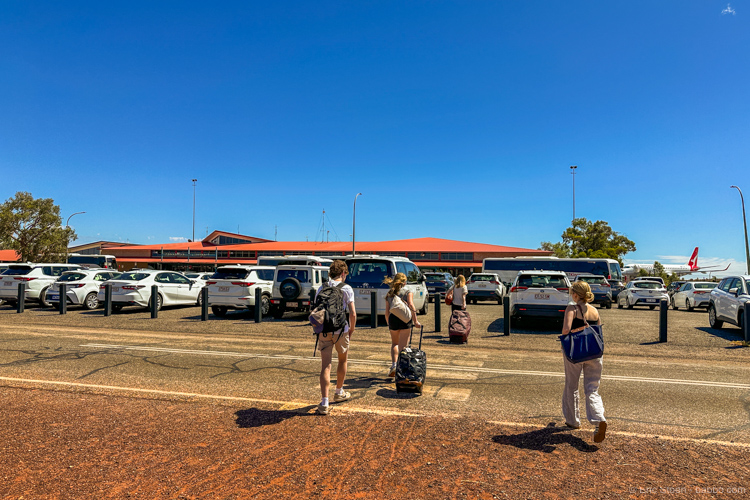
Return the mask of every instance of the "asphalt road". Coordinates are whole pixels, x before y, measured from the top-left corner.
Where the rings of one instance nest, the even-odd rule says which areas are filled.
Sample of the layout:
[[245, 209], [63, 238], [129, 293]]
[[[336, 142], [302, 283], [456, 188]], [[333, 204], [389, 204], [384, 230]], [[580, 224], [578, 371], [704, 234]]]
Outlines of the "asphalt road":
[[[7, 306], [0, 306], [0, 385], [15, 387], [42, 387], [56, 390], [218, 401], [230, 399], [272, 401], [286, 404], [289, 409], [312, 405], [319, 401], [318, 379], [320, 360], [314, 356], [312, 331], [301, 314], [255, 324], [250, 314], [234, 313], [202, 323], [197, 307], [165, 309], [155, 321], [144, 310], [133, 310], [105, 318], [100, 311], [88, 312], [72, 309], [65, 315], [32, 307], [20, 315]], [[658, 310], [601, 310], [606, 342], [603, 379], [600, 391], [612, 432], [750, 443], [750, 349], [740, 347], [740, 329], [711, 330], [705, 312], [669, 311], [669, 342], [658, 343]], [[503, 337], [502, 306], [481, 304], [468, 307], [474, 324], [468, 345], [450, 345], [447, 340], [447, 308], [443, 308], [443, 333], [435, 333], [433, 309], [422, 319], [426, 326], [423, 347], [428, 356], [427, 386], [422, 396], [397, 394], [392, 379], [387, 379], [390, 343], [387, 328], [369, 329], [369, 318], [363, 318], [354, 334], [345, 387], [354, 394], [346, 409], [365, 412], [473, 416], [489, 421], [545, 425], [552, 421], [563, 422], [559, 405], [564, 381], [558, 340], [559, 323], [525, 324]]]

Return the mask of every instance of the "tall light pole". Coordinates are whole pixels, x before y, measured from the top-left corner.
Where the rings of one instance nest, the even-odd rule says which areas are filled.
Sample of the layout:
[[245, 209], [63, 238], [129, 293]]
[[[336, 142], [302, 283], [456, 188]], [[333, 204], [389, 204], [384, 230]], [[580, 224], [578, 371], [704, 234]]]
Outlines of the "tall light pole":
[[192, 239], [193, 243], [195, 240], [195, 201], [196, 185], [197, 179], [192, 179], [193, 187], [193, 222]]
[[362, 195], [362, 193], [358, 193], [355, 197], [354, 201], [353, 216], [353, 222], [352, 243], [352, 255], [355, 255], [355, 243], [356, 237], [355, 239], [356, 217], [356, 205], [357, 197], [361, 195]]
[[571, 173], [573, 178], [573, 220], [575, 220], [575, 177], [577, 166], [573, 165], [575, 166], [570, 166]]
[[741, 198], [742, 207], [743, 215], [743, 219], [745, 239], [746, 251], [746, 257], [747, 273], [750, 274], [750, 247], [748, 244], [748, 236], [746, 218], [745, 208], [744, 201], [744, 197], [740, 188], [737, 186], [732, 185], [730, 188], [736, 188], [740, 194]]
[[82, 212], [76, 212], [70, 215], [67, 219], [66, 223], [66, 227], [69, 227], [69, 222], [71, 218], [75, 215], [81, 214], [85, 214], [86, 212], [84, 211], [80, 211]]

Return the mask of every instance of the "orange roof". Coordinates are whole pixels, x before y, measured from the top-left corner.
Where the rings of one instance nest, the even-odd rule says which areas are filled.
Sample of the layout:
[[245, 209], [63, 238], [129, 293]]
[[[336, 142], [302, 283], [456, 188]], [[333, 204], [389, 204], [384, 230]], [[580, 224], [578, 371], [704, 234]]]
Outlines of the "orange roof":
[[0, 250], [0, 262], [16, 262], [20, 260], [20, 256], [15, 252], [17, 251], [10, 249], [12, 250]]
[[[360, 253], [392, 251], [393, 252], [457, 252], [520, 253], [527, 255], [550, 255], [551, 252], [540, 250], [443, 239], [429, 238], [422, 238], [376, 242], [356, 242], [356, 251]], [[352, 242], [265, 242], [261, 243], [226, 245], [219, 246], [220, 250], [280, 251], [329, 252], [352, 252]], [[215, 245], [202, 242], [186, 242], [151, 245], [141, 245], [130, 247], [119, 247], [118, 250], [136, 249], [141, 250], [185, 250], [214, 249]]]

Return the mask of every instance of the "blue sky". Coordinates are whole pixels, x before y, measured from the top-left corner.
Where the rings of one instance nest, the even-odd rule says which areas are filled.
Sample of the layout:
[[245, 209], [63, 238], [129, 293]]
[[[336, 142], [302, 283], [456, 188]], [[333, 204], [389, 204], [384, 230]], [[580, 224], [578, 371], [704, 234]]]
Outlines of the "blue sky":
[[0, 200], [22, 190], [57, 201], [63, 218], [83, 210], [71, 220], [81, 243], [100, 240], [158, 243], [192, 237], [192, 178], [196, 178], [196, 239], [215, 228], [273, 239], [276, 226], [279, 240], [320, 239], [321, 211], [326, 210], [329, 239], [350, 240], [353, 197], [362, 191], [357, 203], [357, 240], [366, 241], [426, 236], [534, 248], [543, 240], [558, 241], [573, 216], [571, 165], [576, 165], [576, 216], [604, 220], [638, 245], [625, 261], [685, 263], [695, 245], [700, 247], [699, 263], [745, 261], [741, 208], [736, 183], [750, 196], [750, 97], [747, 91], [750, 3], [703, 0], [607, 2], [452, 2], [444, 1], [348, 2], [51, 2], [10, 0], [0, 3]]

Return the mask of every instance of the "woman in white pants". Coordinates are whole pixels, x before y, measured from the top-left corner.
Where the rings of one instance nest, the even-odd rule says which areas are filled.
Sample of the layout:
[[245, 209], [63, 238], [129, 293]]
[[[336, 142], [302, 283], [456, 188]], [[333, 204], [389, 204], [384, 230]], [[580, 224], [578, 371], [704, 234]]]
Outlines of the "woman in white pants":
[[[578, 363], [572, 363], [563, 355], [565, 371], [565, 387], [562, 400], [562, 408], [567, 426], [576, 429], [580, 428], [579, 405], [579, 381], [582, 372], [584, 381], [584, 388], [586, 399], [586, 413], [588, 421], [596, 426], [594, 441], [598, 443], [604, 440], [607, 426], [602, 399], [598, 392], [602, 370], [602, 357]], [[570, 295], [574, 303], [567, 306], [565, 313], [562, 334], [565, 335], [582, 331], [585, 327], [585, 322], [592, 324], [600, 324], [600, 318], [597, 310], [588, 303], [595, 299], [587, 282], [577, 281], [571, 287]]]

